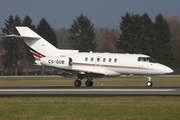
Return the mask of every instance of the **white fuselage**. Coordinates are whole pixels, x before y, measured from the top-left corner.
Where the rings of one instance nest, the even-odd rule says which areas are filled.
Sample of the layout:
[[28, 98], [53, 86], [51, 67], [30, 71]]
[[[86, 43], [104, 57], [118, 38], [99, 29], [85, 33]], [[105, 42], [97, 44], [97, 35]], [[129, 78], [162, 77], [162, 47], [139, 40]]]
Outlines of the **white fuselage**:
[[[171, 73], [172, 71], [173, 70], [164, 65], [160, 64], [156, 62], [152, 62], [147, 60], [145, 61], [140, 61], [137, 59], [142, 58], [150, 58], [149, 56], [140, 54], [123, 54], [103, 53], [95, 53], [89, 52], [91, 53], [78, 53], [66, 55], [62, 57], [46, 57], [41, 59], [41, 64], [47, 66], [62, 69], [67, 69], [75, 71], [88, 71], [94, 73], [98, 73], [103, 74], [106, 76], [111, 76], [130, 75], [158, 75], [162, 74]], [[70, 65], [68, 64], [69, 60], [70, 57], [72, 60], [72, 65]], [[60, 60], [64, 60], [64, 64], [60, 64], [60, 62], [55, 62], [58, 61], [62, 61]], [[53, 63], [49, 63], [49, 60], [56, 61]]]

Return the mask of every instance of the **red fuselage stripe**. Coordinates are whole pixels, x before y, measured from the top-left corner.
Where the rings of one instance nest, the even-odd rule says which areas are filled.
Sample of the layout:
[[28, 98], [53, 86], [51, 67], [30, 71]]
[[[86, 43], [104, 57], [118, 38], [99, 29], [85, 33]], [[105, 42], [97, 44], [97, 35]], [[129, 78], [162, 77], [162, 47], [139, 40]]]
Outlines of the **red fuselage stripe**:
[[97, 64], [93, 64], [79, 63], [73, 63], [73, 65], [82, 66], [88, 66], [86, 67], [90, 66], [94, 66], [105, 67], [118, 68], [125, 68], [130, 69], [128, 68], [135, 69], [143, 69], [150, 70], [152, 69], [138, 67], [122, 66], [118, 66], [110, 65], [106, 65], [100, 64], [102, 65]]

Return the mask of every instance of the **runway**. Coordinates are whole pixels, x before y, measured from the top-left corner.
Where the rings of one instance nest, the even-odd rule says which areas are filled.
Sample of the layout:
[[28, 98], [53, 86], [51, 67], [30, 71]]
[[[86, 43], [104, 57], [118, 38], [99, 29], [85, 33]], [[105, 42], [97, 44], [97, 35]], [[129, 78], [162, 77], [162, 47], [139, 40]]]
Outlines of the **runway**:
[[65, 87], [59, 86], [49, 86], [41, 87], [43, 86], [31, 87], [23, 86], [25, 87], [20, 87], [16, 86], [18, 87], [0, 87], [0, 97], [4, 97], [23, 96], [35, 97], [36, 96], [55, 96], [59, 97], [64, 96], [78, 96], [80, 97], [85, 96], [89, 97], [87, 96], [180, 96], [180, 87], [103, 87], [77, 87], [63, 86]]

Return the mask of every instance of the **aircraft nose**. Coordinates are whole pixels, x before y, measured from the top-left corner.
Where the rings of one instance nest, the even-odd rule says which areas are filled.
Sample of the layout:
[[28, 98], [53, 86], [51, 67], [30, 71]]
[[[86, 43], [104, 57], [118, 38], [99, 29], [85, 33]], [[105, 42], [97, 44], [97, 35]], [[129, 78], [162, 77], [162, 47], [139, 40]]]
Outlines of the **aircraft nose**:
[[165, 73], [169, 74], [167, 73], [172, 73], [173, 71], [171, 68], [167, 67], [164, 69]]
[[160, 72], [160, 74], [168, 74], [173, 72], [173, 70], [169, 67], [162, 64], [157, 64], [157, 66]]

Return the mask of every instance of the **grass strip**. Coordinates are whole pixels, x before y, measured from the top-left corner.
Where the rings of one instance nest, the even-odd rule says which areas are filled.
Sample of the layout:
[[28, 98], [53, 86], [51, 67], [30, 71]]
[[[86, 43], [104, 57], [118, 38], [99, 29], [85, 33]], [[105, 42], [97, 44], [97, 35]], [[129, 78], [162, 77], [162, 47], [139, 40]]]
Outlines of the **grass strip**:
[[[62, 77], [55, 77], [51, 76], [53, 77], [0, 77], [0, 86], [74, 86], [74, 78], [70, 79]], [[115, 77], [113, 78], [109, 78], [95, 79], [93, 80], [94, 84], [93, 86], [146, 86], [147, 78], [145, 77]], [[180, 77], [152, 77], [153, 85], [154, 86], [180, 86]], [[87, 80], [82, 80], [82, 86], [85, 86], [85, 81]]]
[[0, 98], [0, 119], [3, 120], [57, 120], [61, 119], [72, 120], [107, 120], [111, 119], [116, 120], [170, 120], [180, 120], [180, 113], [179, 115], [180, 108], [180, 97], [159, 97], [146, 96], [142, 97], [48, 97], [50, 98], [44, 97], [38, 97], [32, 98], [24, 97], [4, 98]]

